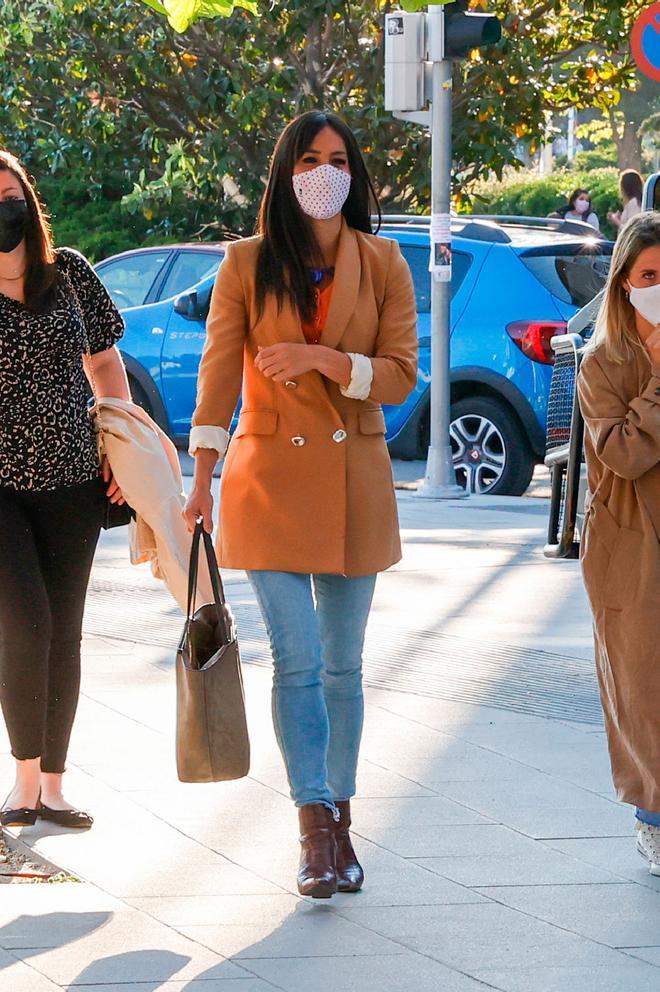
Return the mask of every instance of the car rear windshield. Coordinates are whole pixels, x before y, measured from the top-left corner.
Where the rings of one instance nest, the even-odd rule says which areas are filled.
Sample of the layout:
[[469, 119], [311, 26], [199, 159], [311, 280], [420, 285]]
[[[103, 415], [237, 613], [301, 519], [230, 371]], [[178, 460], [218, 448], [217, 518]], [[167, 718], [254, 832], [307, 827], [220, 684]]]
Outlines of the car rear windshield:
[[519, 254], [520, 259], [546, 289], [563, 302], [579, 307], [586, 305], [604, 288], [610, 266], [613, 244], [606, 242], [589, 242], [588, 244], [545, 246], [522, 250]]

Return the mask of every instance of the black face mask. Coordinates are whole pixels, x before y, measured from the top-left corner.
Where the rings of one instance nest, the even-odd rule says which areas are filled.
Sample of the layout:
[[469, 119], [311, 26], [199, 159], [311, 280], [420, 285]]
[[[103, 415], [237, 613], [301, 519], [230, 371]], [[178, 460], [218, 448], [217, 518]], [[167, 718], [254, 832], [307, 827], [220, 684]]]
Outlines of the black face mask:
[[12, 200], [0, 202], [0, 253], [8, 253], [14, 250], [23, 239], [27, 225], [28, 217], [28, 210], [26, 201]]

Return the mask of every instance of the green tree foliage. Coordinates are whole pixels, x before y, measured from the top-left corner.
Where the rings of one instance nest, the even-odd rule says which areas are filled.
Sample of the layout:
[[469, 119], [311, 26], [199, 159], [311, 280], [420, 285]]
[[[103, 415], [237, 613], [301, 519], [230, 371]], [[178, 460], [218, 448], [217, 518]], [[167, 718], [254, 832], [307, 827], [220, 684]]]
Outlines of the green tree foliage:
[[[273, 143], [285, 122], [302, 110], [317, 106], [341, 112], [355, 129], [387, 210], [426, 210], [429, 200], [428, 137], [420, 127], [401, 123], [383, 110], [382, 26], [387, 0], [262, 0], [257, 17], [239, 7], [227, 18], [196, 19], [183, 33], [175, 31], [164, 14], [137, 0], [5, 0], [0, 7], [0, 141], [22, 157], [39, 178], [49, 174], [60, 191], [70, 186], [76, 196], [59, 198], [54, 220], [58, 233], [85, 188], [99, 224], [122, 221], [120, 244], [131, 238], [155, 241], [185, 237], [218, 238], [228, 231], [244, 233], [252, 229]], [[548, 110], [576, 106], [616, 107], [621, 90], [634, 84], [634, 71], [626, 50], [630, 26], [647, 0], [477, 0], [476, 7], [496, 12], [504, 21], [504, 39], [497, 48], [456, 64], [454, 83], [454, 136], [456, 192], [467, 191], [478, 180], [516, 164], [515, 142], [524, 141], [533, 149], [546, 132]], [[198, 0], [186, 0], [176, 9], [187, 17], [200, 15]], [[170, 16], [180, 0], [153, 0]], [[203, 0], [205, 10], [216, 0]]]

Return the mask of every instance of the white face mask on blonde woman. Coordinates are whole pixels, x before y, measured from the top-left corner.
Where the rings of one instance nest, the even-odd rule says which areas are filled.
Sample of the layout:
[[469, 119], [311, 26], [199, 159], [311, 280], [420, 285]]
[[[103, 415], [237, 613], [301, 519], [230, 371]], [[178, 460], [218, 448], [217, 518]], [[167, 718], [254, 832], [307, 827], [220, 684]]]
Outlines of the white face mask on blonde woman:
[[644, 319], [656, 326], [660, 325], [660, 283], [652, 286], [640, 288], [628, 285], [630, 303]]

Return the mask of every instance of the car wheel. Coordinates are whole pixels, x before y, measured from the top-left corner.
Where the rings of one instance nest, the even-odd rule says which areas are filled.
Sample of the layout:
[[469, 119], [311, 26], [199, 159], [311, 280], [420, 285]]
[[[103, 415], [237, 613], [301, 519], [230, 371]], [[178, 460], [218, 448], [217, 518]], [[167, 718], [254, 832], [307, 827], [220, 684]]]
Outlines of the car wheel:
[[479, 396], [460, 400], [451, 405], [450, 437], [457, 482], [474, 494], [511, 495], [520, 496], [528, 489], [533, 473], [535, 460], [523, 431], [514, 414], [502, 403], [489, 397]]
[[129, 376], [129, 384], [132, 400], [153, 418], [153, 413], [151, 405], [147, 396], [146, 392], [140, 384], [133, 376]]

